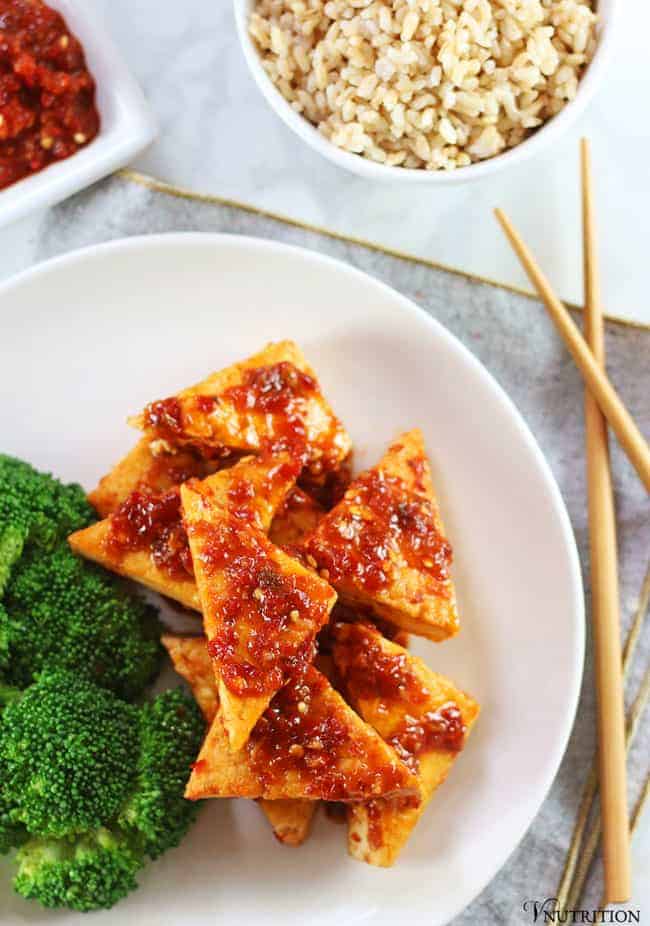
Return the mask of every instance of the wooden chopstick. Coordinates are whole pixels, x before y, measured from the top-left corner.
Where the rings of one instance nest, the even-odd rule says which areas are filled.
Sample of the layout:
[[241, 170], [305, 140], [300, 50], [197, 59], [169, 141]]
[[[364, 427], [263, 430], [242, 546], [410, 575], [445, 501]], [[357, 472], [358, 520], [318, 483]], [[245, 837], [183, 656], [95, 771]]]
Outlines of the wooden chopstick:
[[[574, 887], [578, 865], [583, 865], [581, 859], [585, 850], [585, 836], [593, 803], [598, 791], [597, 754], [592, 761], [582, 794], [561, 880], [555, 893], [557, 899], [556, 908], [560, 910], [570, 909], [568, 897], [580, 892]], [[650, 562], [649, 560], [637, 604], [624, 646], [622, 665], [624, 685], [628, 677], [650, 605]], [[635, 716], [636, 702], [635, 706], [630, 712], [626, 721], [626, 749], [628, 754], [634, 740], [638, 727]], [[645, 706], [641, 699], [640, 710]]]
[[650, 493], [650, 448], [605, 373], [601, 368], [568, 312], [553, 291], [551, 286], [524, 242], [510, 221], [501, 209], [496, 209], [495, 213], [529, 278], [539, 294], [581, 373], [589, 390], [592, 394], [646, 488]]
[[[592, 617], [594, 633], [595, 667], [598, 703], [599, 775], [600, 780], [605, 894], [606, 904], [627, 901], [630, 895], [630, 864], [626, 766], [624, 701], [621, 652], [616, 524], [609, 458], [607, 423], [593, 395], [585, 390], [585, 419], [590, 547]], [[587, 140], [582, 139], [581, 150], [584, 283], [584, 323], [585, 339], [597, 364], [603, 369], [605, 356], [603, 320], [597, 259], [591, 159]]]
[[[601, 817], [597, 814], [593, 820], [585, 838], [583, 849], [566, 903], [566, 909], [574, 909], [578, 907], [591, 866], [597, 851], [601, 834]], [[647, 705], [650, 694], [650, 667], [645, 674], [638, 694], [629, 711], [626, 732], [626, 749], [628, 754], [637, 735], [642, 716]], [[630, 832], [633, 830], [635, 811], [628, 825]], [[614, 902], [607, 899], [606, 888], [603, 898], [604, 905]]]

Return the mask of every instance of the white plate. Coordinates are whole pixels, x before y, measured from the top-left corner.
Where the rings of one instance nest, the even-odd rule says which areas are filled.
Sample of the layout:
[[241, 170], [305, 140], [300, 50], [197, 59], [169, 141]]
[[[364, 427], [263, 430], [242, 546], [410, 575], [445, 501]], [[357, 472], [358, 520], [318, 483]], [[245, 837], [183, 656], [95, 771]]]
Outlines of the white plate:
[[[454, 547], [462, 630], [455, 640], [437, 645], [420, 640], [415, 648], [434, 668], [449, 674], [481, 701], [483, 713], [450, 778], [436, 796], [397, 865], [389, 871], [369, 868], [346, 857], [344, 829], [320, 817], [309, 842], [299, 850], [279, 846], [252, 802], [209, 801], [184, 844], [144, 871], [140, 889], [109, 913], [93, 916], [93, 923], [181, 923], [196, 926], [235, 921], [241, 926], [368, 923], [440, 926], [462, 910], [498, 871], [533, 819], [555, 775], [572, 724], [581, 677], [584, 636], [581, 578], [572, 532], [558, 489], [534, 440], [511, 402], [482, 366], [447, 331], [402, 296], [363, 274], [322, 256], [264, 241], [229, 236], [184, 234], [126, 240], [71, 254], [28, 272], [0, 289], [3, 337], [0, 374], [2, 450], [18, 454], [66, 478], [92, 485], [136, 439], [123, 420], [152, 398], [161, 397], [258, 348], [267, 340], [292, 337], [302, 345], [356, 444], [358, 465], [370, 464], [401, 429], [420, 425], [425, 434], [444, 516]], [[18, 899], [8, 899], [9, 921], [49, 922], [52, 917]], [[78, 923], [78, 916], [63, 914], [56, 923]]]
[[152, 141], [156, 133], [155, 122], [143, 95], [108, 33], [86, 0], [48, 0], [49, 5], [61, 13], [72, 31], [81, 42], [85, 50], [88, 67], [95, 79], [97, 87], [97, 104], [101, 119], [100, 133], [90, 144], [73, 155], [0, 191], [0, 227], [35, 210], [51, 206], [86, 187], [126, 164]]

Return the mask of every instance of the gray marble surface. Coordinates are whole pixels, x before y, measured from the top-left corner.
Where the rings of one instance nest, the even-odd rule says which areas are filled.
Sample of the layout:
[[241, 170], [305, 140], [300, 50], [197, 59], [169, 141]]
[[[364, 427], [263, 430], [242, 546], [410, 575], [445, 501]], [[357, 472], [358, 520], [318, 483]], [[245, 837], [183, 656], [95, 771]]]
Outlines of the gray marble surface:
[[[528, 286], [527, 280], [492, 218], [491, 209], [499, 204], [512, 216], [564, 299], [581, 302], [579, 213], [578, 138], [588, 134], [593, 146], [605, 304], [613, 315], [650, 321], [642, 270], [650, 209], [650, 173], [647, 166], [647, 123], [638, 115], [646, 111], [650, 77], [645, 62], [650, 6], [645, 0], [624, 0], [612, 16], [614, 67], [608, 67], [594, 100], [570, 130], [538, 156], [478, 182], [451, 188], [408, 187], [398, 183], [373, 183], [338, 168], [313, 151], [282, 123], [262, 96], [249, 71], [235, 31], [232, 1], [183, 0], [183, 4], [152, 0], [82, 0], [98, 10], [146, 94], [160, 126], [160, 137], [138, 161], [136, 166], [170, 182], [243, 200], [290, 216], [415, 253], [499, 281]], [[638, 234], [631, 233], [631, 216], [636, 216]]]
[[[209, 3], [204, 0], [54, 0], [67, 6], [90, 6], [97, 12], [145, 93], [160, 129], [157, 139], [133, 166], [168, 182], [254, 204], [299, 219], [404, 250], [499, 281], [529, 287], [524, 274], [492, 217], [492, 209], [500, 204], [517, 225], [563, 298], [581, 302], [578, 138], [588, 135], [593, 147], [604, 301], [610, 314], [650, 322], [650, 308], [643, 271], [650, 217], [650, 173], [647, 162], [648, 127], [646, 118], [650, 73], [645, 63], [650, 7], [646, 0], [616, 2], [612, 59], [593, 101], [569, 131], [539, 155], [478, 182], [448, 188], [412, 187], [397, 183], [372, 183], [335, 166], [311, 149], [283, 124], [262, 96], [249, 71], [235, 31], [232, 0]], [[0, 230], [0, 278], [33, 261], [32, 243], [40, 215]]]
[[[173, 198], [114, 177], [49, 212], [40, 223], [33, 239], [34, 256], [41, 260], [86, 245], [123, 236], [185, 230], [253, 235], [299, 245], [337, 257], [390, 284], [430, 312], [472, 350], [509, 393], [530, 426], [550, 464], [566, 502], [579, 546], [588, 596], [589, 574], [582, 413], [583, 391], [577, 371], [538, 302], [438, 270], [392, 258], [360, 246], [349, 245], [235, 209]], [[553, 787], [524, 840], [489, 887], [454, 924], [458, 925], [532, 922], [521, 910], [525, 898], [553, 896], [559, 881], [581, 790], [595, 750], [595, 710], [591, 647], [589, 639], [583, 688], [573, 735]], [[613, 461], [619, 528], [622, 614], [625, 628], [629, 625], [650, 555], [650, 504], [628, 461], [614, 444]], [[611, 377], [645, 433], [650, 433], [650, 408], [647, 401], [650, 348], [650, 331], [609, 323], [607, 333], [608, 365]], [[650, 719], [647, 711], [630, 758], [630, 798], [633, 803], [647, 771], [650, 752]], [[634, 850], [637, 888], [633, 905], [650, 913], [650, 899], [647, 894], [647, 840]], [[646, 625], [628, 685], [628, 696], [635, 694], [650, 657], [650, 627]], [[590, 875], [584, 906], [592, 908], [600, 901], [601, 875], [599, 863]]]

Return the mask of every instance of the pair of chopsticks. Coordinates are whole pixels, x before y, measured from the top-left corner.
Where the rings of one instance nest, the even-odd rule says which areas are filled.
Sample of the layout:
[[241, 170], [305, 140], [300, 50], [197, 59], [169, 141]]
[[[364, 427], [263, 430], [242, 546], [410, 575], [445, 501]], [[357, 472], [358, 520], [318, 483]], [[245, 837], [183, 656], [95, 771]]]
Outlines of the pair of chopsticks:
[[582, 375], [587, 389], [585, 396], [585, 418], [592, 588], [592, 604], [598, 701], [599, 766], [605, 883], [604, 904], [627, 901], [631, 893], [628, 815], [627, 811], [625, 727], [618, 591], [616, 526], [609, 456], [607, 424], [611, 427], [646, 488], [650, 492], [650, 448], [608, 378], [604, 369], [604, 330], [597, 257], [592, 171], [588, 141], [582, 139], [581, 150], [584, 285], [584, 338], [555, 293], [524, 242], [502, 210], [496, 209], [496, 215], [527, 274], [540, 296]]

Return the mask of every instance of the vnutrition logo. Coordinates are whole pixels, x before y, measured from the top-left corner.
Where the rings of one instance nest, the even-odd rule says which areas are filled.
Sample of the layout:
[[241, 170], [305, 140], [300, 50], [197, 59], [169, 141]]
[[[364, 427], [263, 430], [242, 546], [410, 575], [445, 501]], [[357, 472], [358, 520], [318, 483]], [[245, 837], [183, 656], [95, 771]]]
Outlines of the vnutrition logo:
[[581, 909], [559, 909], [557, 905], [557, 898], [547, 898], [543, 900], [536, 900], [530, 899], [523, 902], [523, 912], [529, 914], [533, 923], [548, 924], [617, 924], [640, 923], [640, 910], [606, 909], [585, 910]]

